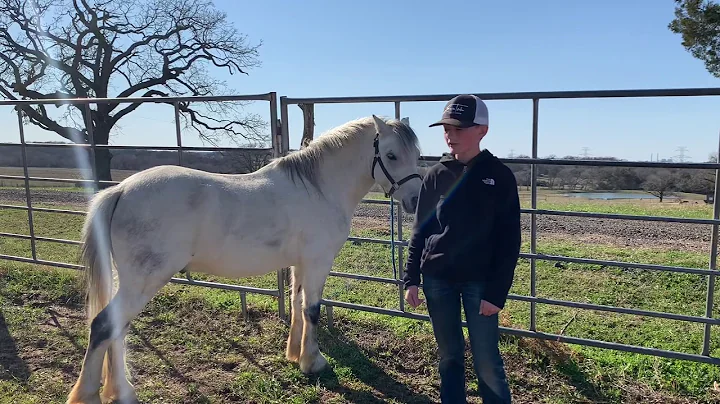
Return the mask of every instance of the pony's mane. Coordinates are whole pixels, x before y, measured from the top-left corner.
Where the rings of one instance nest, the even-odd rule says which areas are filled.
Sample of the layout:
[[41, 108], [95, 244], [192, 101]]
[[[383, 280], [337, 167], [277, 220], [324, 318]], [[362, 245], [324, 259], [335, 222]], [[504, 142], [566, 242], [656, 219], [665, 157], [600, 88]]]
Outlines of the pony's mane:
[[[363, 134], [368, 128], [375, 126], [372, 117], [366, 117], [351, 121], [324, 133], [305, 147], [288, 155], [275, 160], [275, 165], [288, 175], [293, 181], [300, 180], [307, 189], [307, 180], [316, 190], [321, 191], [318, 176], [318, 169], [325, 155], [334, 152]], [[406, 151], [414, 149], [419, 150], [419, 141], [413, 130], [401, 120], [380, 118], [390, 126], [398, 137]]]

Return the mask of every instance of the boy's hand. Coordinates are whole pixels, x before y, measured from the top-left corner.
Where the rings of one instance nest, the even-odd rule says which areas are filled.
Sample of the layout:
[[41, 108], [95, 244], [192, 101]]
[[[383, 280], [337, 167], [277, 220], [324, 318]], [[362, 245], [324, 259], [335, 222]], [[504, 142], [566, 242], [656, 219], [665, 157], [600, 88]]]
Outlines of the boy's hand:
[[501, 309], [491, 303], [484, 300], [481, 300], [480, 309], [480, 314], [487, 316], [490, 316], [495, 314], [499, 312], [500, 310]]
[[416, 286], [410, 286], [406, 291], [405, 295], [405, 299], [406, 301], [411, 307], [416, 308], [424, 301], [418, 297], [418, 287]]

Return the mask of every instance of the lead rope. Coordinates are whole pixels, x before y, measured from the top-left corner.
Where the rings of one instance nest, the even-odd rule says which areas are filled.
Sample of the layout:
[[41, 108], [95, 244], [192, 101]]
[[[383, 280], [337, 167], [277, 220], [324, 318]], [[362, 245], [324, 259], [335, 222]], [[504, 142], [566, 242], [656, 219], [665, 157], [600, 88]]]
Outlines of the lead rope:
[[397, 281], [397, 274], [395, 254], [395, 240], [394, 236], [395, 232], [394, 217], [394, 199], [390, 196], [390, 200], [391, 232], [391, 257], [393, 269], [393, 276]]

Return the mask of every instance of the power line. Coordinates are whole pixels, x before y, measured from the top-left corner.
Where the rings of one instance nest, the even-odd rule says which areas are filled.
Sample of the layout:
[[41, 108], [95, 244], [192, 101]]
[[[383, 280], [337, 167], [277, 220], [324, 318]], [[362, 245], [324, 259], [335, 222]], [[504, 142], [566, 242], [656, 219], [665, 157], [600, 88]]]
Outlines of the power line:
[[685, 161], [690, 158], [686, 156], [685, 153], [687, 150], [687, 148], [683, 146], [676, 148], [676, 150], [680, 153], [678, 155], [674, 156], [674, 157], [678, 158], [680, 162], [685, 162]]
[[583, 147], [582, 150], [582, 155], [584, 158], [588, 158], [589, 156], [589, 148], [587, 147]]

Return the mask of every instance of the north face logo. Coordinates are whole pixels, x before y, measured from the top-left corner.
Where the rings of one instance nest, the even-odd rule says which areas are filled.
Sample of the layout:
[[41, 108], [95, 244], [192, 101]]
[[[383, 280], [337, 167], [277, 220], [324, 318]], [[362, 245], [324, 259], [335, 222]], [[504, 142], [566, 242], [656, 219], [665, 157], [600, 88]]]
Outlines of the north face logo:
[[482, 180], [485, 184], [490, 185], [495, 185], [495, 183], [494, 179], [490, 178], [486, 178]]

